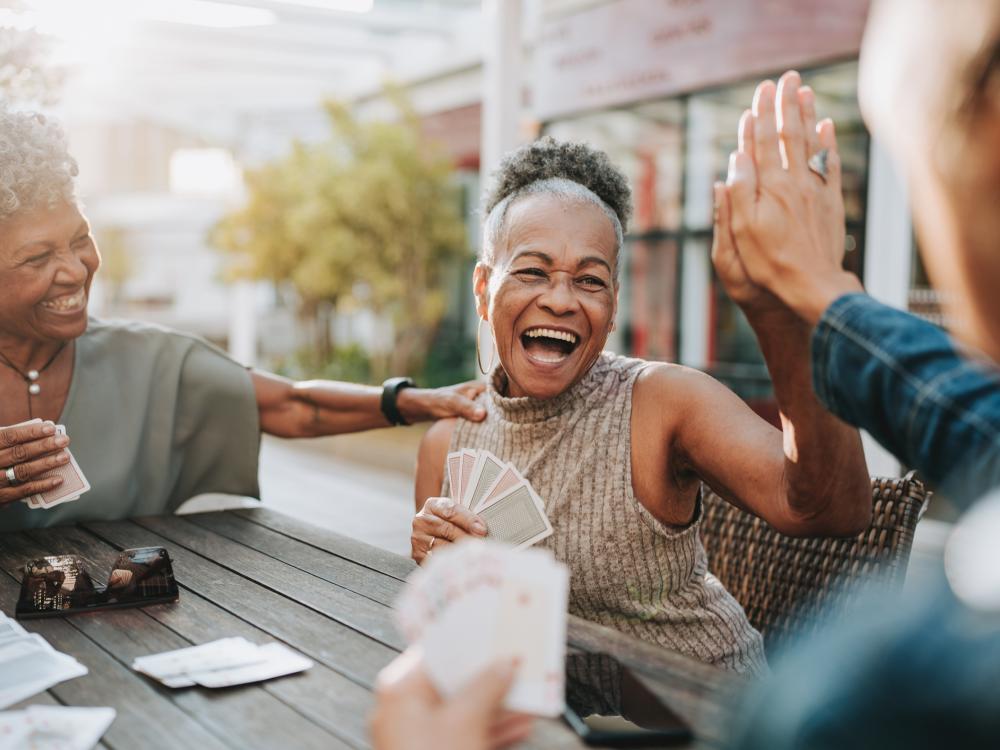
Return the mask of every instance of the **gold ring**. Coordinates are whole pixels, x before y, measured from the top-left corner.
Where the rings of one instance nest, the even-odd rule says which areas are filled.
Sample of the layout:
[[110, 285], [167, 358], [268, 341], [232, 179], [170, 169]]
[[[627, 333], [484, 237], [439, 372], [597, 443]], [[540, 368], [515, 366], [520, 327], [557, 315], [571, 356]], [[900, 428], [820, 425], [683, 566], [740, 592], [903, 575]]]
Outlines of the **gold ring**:
[[426, 554], [430, 555], [432, 553], [432, 549], [436, 541], [437, 537], [433, 536], [432, 536], [429, 544], [427, 548]]

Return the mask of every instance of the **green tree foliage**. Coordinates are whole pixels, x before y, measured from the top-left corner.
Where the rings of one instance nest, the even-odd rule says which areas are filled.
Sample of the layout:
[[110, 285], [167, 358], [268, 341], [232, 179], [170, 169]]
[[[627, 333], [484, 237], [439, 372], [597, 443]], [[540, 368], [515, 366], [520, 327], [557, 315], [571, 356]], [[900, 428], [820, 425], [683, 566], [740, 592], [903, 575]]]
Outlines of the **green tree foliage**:
[[373, 376], [380, 377], [388, 372], [416, 372], [421, 369], [431, 340], [446, 308], [445, 269], [469, 253], [450, 161], [420, 137], [417, 118], [398, 92], [390, 92], [400, 117], [394, 122], [361, 123], [344, 105], [327, 103], [332, 137], [319, 144], [296, 143], [288, 156], [247, 174], [248, 202], [242, 209], [224, 218], [212, 233], [215, 245], [238, 255], [238, 275], [292, 285], [297, 293], [303, 318], [314, 321], [317, 355], [333, 351], [323, 310], [365, 306], [393, 324], [393, 345], [388, 353], [373, 352]]

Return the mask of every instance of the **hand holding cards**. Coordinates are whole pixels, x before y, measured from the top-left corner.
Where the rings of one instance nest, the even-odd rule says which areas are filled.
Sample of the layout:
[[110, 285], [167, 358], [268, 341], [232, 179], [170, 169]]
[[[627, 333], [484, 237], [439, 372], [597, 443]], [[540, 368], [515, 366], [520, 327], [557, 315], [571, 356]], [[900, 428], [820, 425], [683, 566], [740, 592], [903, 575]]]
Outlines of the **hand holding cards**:
[[526, 479], [511, 464], [504, 462], [488, 451], [468, 449], [448, 454], [447, 467], [452, 499], [478, 515], [486, 525], [489, 538], [519, 547], [527, 547], [551, 535], [552, 527], [545, 512], [543, 503]]
[[[56, 487], [23, 499], [30, 509], [46, 509], [79, 499], [84, 493], [90, 490], [90, 485], [69, 449], [64, 447], [57, 455], [65, 455], [67, 461], [41, 474], [31, 477], [31, 481], [51, 479], [57, 477], [63, 480]], [[66, 428], [62, 425], [55, 425], [56, 436], [66, 436]], [[39, 418], [11, 426], [14, 428], [42, 422]]]
[[564, 674], [569, 572], [546, 550], [517, 550], [508, 546], [473, 539], [444, 550], [408, 578], [406, 586], [396, 604], [396, 619], [408, 643], [420, 646], [428, 673], [440, 692], [447, 697], [459, 691], [465, 683], [489, 665], [503, 658], [517, 658], [520, 664], [515, 682], [504, 703], [509, 710], [551, 717], [561, 713], [564, 701]]

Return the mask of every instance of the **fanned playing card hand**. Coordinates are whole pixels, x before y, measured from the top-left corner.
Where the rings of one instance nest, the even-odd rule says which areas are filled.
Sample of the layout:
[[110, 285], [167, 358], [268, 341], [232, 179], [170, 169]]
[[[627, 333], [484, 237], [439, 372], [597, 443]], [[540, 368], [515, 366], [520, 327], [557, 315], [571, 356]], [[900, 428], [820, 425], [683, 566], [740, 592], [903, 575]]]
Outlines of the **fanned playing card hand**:
[[540, 549], [518, 550], [503, 544], [479, 540], [466, 540], [432, 557], [426, 565], [412, 574], [395, 605], [397, 622], [409, 644], [420, 646], [428, 673], [442, 695], [453, 695], [482, 670], [499, 659], [517, 658], [520, 664], [515, 681], [504, 702], [507, 709], [544, 716], [557, 716], [564, 708], [564, 670], [569, 580], [568, 568], [555, 560], [549, 551]]
[[521, 547], [530, 546], [552, 534], [552, 526], [545, 512], [544, 504], [527, 480], [510, 464], [501, 460], [489, 451], [464, 449], [447, 455], [447, 468], [452, 499], [479, 515], [486, 524], [488, 538]]

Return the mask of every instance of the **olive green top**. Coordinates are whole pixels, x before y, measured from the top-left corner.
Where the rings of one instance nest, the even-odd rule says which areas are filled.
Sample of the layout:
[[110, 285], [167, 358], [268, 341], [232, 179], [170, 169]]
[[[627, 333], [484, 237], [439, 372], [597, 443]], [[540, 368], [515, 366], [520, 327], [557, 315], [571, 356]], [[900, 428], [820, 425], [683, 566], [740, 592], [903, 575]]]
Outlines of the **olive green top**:
[[60, 421], [71, 439], [70, 449], [92, 487], [79, 499], [50, 509], [31, 509], [19, 502], [0, 509], [0, 531], [56, 526], [91, 520], [115, 520], [138, 516], [169, 513], [190, 497], [209, 492], [258, 497], [259, 491], [257, 474], [260, 437], [259, 417], [251, 377], [245, 368], [200, 338], [148, 324], [91, 320], [87, 332], [76, 341], [73, 377]]

